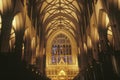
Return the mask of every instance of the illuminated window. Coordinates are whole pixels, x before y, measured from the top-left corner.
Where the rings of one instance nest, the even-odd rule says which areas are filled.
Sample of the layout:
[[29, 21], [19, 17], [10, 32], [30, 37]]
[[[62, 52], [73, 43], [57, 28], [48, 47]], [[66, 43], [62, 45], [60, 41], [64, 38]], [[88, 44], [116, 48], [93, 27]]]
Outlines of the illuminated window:
[[51, 54], [52, 61], [51, 59], [52, 64], [55, 64], [60, 63], [61, 59], [62, 60], [65, 62], [63, 63], [72, 64], [72, 60], [71, 51], [71, 46], [70, 41], [65, 35], [61, 34], [59, 34], [59, 35], [55, 37], [52, 43], [51, 53], [52, 55]]

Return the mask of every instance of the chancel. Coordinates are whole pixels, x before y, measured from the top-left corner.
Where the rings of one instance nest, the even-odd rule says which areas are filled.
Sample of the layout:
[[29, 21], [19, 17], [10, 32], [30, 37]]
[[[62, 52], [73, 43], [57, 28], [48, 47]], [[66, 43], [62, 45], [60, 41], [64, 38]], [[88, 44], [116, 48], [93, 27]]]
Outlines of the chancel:
[[0, 80], [120, 80], [120, 22], [120, 0], [0, 0]]

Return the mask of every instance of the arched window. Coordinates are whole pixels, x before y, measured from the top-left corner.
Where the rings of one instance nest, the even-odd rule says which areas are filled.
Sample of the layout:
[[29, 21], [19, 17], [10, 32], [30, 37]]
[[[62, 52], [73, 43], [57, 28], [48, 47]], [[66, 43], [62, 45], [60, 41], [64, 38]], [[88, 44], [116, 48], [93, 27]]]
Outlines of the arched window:
[[72, 64], [72, 55], [70, 54], [72, 54], [70, 41], [69, 38], [66, 38], [68, 37], [62, 34], [60, 34], [56, 36], [52, 42], [51, 55], [51, 63], [53, 64], [57, 64], [58, 62], [58, 65], [61, 61], [65, 61], [63, 62], [67, 64]]

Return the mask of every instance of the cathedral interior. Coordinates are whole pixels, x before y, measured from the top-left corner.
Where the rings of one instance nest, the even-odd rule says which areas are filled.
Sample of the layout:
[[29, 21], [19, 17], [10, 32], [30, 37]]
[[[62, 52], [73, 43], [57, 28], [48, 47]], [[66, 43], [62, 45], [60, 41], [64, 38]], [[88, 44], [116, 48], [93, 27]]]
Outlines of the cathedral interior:
[[120, 80], [120, 0], [0, 0], [0, 80]]

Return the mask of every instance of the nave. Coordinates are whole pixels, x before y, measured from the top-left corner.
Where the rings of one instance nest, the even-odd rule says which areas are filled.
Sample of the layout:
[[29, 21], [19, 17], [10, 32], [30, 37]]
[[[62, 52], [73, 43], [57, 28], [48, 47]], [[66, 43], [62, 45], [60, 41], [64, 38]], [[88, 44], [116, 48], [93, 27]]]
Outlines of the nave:
[[7, 79], [14, 80], [120, 80], [120, 22], [120, 0], [0, 0], [0, 80], [9, 80]]

